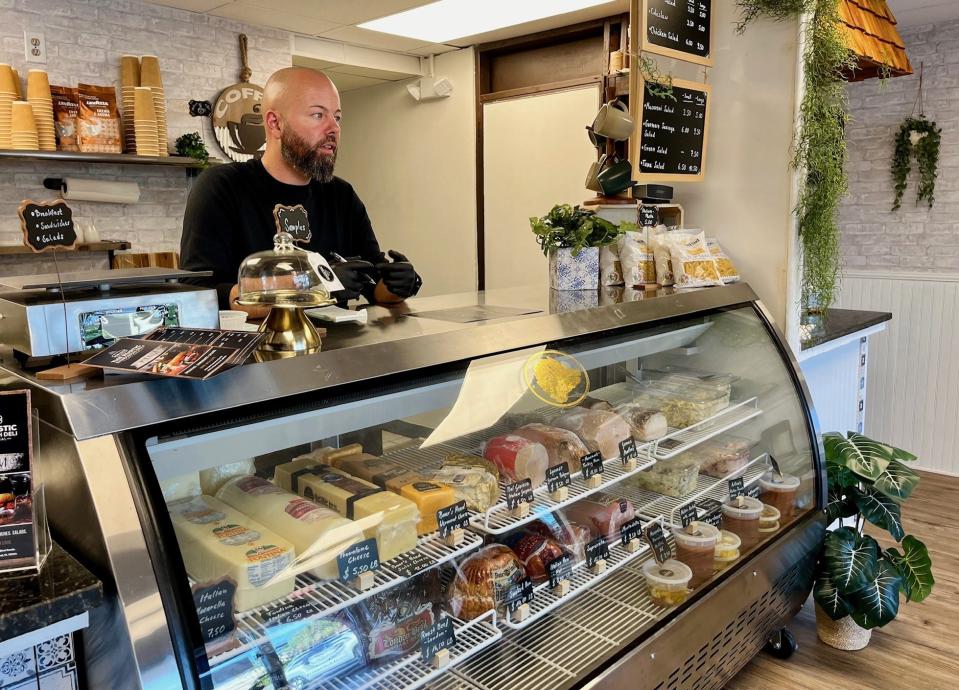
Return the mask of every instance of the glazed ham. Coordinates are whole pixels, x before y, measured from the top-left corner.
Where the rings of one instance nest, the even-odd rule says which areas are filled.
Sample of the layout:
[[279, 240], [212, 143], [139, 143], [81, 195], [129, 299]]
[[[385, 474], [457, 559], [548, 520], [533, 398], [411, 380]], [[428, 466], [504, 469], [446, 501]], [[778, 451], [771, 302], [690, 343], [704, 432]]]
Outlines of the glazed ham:
[[518, 481], [529, 478], [534, 489], [545, 481], [545, 475], [549, 459], [547, 451], [542, 444], [514, 434], [506, 435], [492, 438], [486, 444], [484, 451], [484, 457], [494, 463], [505, 477], [511, 481]]
[[543, 445], [548, 455], [548, 466], [551, 467], [566, 462], [570, 471], [575, 471], [582, 456], [588, 454], [589, 450], [576, 434], [568, 430], [537, 423], [532, 423], [515, 430], [514, 434]]
[[632, 430], [625, 420], [616, 413], [603, 410], [592, 410], [578, 407], [572, 409], [554, 420], [554, 425], [573, 432], [582, 439], [591, 451], [599, 451], [605, 461], [619, 456], [619, 442], [632, 437]]

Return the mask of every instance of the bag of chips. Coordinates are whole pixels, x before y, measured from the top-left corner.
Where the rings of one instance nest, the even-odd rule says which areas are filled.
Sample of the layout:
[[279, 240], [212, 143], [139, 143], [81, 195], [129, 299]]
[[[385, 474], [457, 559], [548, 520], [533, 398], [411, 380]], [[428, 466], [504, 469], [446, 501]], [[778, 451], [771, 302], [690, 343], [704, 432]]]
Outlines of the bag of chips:
[[675, 287], [680, 288], [702, 287], [723, 285], [717, 263], [706, 243], [705, 237], [702, 232], [694, 233], [685, 232], [667, 234], [671, 257]]
[[721, 247], [717, 239], [708, 237], [706, 241], [711, 253], [716, 260], [722, 281], [726, 284], [737, 282], [740, 280], [740, 276], [735, 266]]
[[78, 115], [78, 142], [80, 150], [84, 152], [113, 153], [122, 153], [121, 141], [122, 131], [120, 119], [116, 104], [115, 87], [79, 84], [77, 89], [79, 106]]

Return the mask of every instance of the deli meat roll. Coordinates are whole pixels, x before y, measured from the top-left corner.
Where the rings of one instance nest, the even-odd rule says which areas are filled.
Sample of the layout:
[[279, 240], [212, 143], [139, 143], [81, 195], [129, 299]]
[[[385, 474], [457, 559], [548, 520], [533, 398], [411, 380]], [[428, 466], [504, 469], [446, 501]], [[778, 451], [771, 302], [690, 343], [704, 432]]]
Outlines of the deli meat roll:
[[635, 403], [625, 403], [615, 407], [615, 412], [621, 416], [628, 423], [632, 430], [633, 438], [638, 441], [647, 442], [661, 438], [668, 433], [668, 426], [666, 417], [661, 411], [643, 406]]
[[632, 437], [632, 431], [628, 423], [619, 415], [614, 412], [602, 410], [593, 410], [576, 407], [553, 420], [554, 425], [573, 432], [581, 439], [591, 451], [599, 451], [604, 461], [620, 456], [619, 443]]
[[532, 423], [517, 429], [512, 433], [540, 444], [547, 450], [549, 467], [566, 462], [571, 472], [578, 467], [580, 459], [590, 451], [576, 434], [569, 430], [537, 423]]

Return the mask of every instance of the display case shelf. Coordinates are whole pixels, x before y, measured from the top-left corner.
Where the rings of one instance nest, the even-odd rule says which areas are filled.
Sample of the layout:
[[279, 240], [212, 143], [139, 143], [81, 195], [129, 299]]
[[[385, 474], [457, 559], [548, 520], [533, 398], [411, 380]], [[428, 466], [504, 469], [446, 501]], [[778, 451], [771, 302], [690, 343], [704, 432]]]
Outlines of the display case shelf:
[[684, 429], [670, 429], [669, 433], [646, 447], [645, 451], [655, 460], [667, 460], [750, 420], [762, 414], [762, 410], [758, 406], [758, 397], [753, 397], [743, 401], [731, 403], [728, 407], [707, 419]]

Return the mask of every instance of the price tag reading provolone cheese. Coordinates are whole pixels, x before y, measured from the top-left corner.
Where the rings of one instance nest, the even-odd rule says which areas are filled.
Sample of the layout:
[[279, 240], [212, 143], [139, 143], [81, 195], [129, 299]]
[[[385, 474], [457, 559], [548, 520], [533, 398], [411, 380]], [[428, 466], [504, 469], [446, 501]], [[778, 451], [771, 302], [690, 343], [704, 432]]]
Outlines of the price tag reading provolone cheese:
[[587, 567], [591, 567], [599, 561], [609, 559], [609, 550], [605, 537], [600, 537], [588, 542], [585, 548], [586, 561]]
[[571, 482], [568, 463], [563, 462], [547, 469], [546, 474], [547, 490], [552, 493], [563, 487], [569, 486]]
[[595, 451], [580, 458], [582, 475], [583, 479], [588, 479], [591, 477], [600, 475], [604, 472], [604, 467], [602, 457], [600, 451]]
[[469, 524], [469, 515], [465, 500], [461, 500], [451, 505], [436, 511], [437, 523], [440, 536], [445, 537], [449, 535], [456, 529], [463, 529]]
[[429, 665], [436, 654], [442, 650], [451, 648], [457, 643], [452, 621], [449, 617], [444, 616], [441, 620], [423, 630], [420, 637], [420, 648], [423, 661]]
[[505, 501], [508, 509], [513, 510], [523, 503], [532, 503], [533, 497], [531, 480], [527, 478], [523, 480], [506, 485], [504, 492]]
[[340, 579], [344, 581], [350, 581], [365, 572], [377, 569], [380, 566], [376, 540], [372, 538], [354, 544], [337, 557], [337, 561]]

